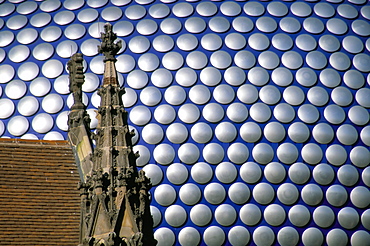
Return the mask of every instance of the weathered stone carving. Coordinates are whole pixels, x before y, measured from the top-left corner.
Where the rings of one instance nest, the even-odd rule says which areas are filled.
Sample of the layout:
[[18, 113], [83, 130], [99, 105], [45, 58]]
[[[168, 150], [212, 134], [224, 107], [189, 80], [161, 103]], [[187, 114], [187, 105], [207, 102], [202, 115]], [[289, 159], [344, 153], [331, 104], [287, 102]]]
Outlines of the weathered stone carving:
[[[114, 43], [117, 36], [113, 33], [111, 24], [105, 24], [105, 32], [101, 36], [102, 43], [98, 48], [99, 52], [105, 55], [105, 68], [103, 84], [98, 93], [101, 97], [101, 104], [97, 112], [98, 125], [95, 134], [91, 134], [91, 139], [95, 140], [96, 146], [90, 145], [92, 152], [83, 157], [91, 162], [89, 169], [83, 169], [81, 182], [78, 187], [81, 192], [81, 215], [80, 246], [137, 246], [156, 245], [153, 235], [153, 223], [150, 211], [148, 193], [151, 187], [150, 181], [142, 170], [138, 172], [136, 166], [136, 159], [139, 155], [133, 152], [131, 140], [134, 133], [129, 131], [127, 123], [127, 112], [123, 107], [121, 95], [125, 92], [120, 87], [117, 80], [117, 73], [115, 67], [115, 56], [121, 47], [121, 42]], [[70, 133], [76, 135], [83, 125], [86, 131], [91, 132], [84, 117], [86, 112], [84, 108], [73, 108], [69, 118]], [[76, 96], [75, 103], [80, 97], [82, 83], [76, 79], [71, 82], [71, 91]], [[80, 62], [80, 56], [75, 56], [69, 64], [73, 70], [76, 59]], [[81, 162], [78, 154], [76, 160]], [[73, 111], [79, 111], [75, 113], [71, 116]], [[80, 137], [78, 140], [84, 139]]]

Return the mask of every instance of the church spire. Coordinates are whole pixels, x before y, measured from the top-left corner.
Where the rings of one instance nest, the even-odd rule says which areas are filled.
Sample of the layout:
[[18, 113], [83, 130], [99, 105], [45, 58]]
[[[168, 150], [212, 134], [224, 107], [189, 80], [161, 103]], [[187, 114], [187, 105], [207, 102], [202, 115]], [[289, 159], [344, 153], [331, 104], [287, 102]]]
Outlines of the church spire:
[[108, 23], [104, 25], [105, 32], [101, 34], [101, 45], [98, 46], [98, 51], [99, 53], [104, 55], [105, 57], [104, 61], [105, 65], [104, 77], [103, 82], [103, 87], [104, 85], [113, 84], [117, 84], [118, 86], [117, 74], [115, 66], [116, 59], [115, 57], [119, 51], [122, 47], [122, 43], [121, 40], [115, 43], [117, 36], [112, 30], [112, 25]]
[[[148, 191], [151, 187], [151, 183], [142, 170], [137, 171], [136, 162], [138, 154], [133, 153], [131, 139], [134, 133], [129, 131], [127, 120], [127, 112], [124, 108], [122, 101], [124, 90], [119, 87], [115, 65], [116, 60], [115, 56], [121, 47], [121, 42], [115, 42], [117, 37], [110, 24], [106, 24], [104, 28], [105, 32], [101, 34], [102, 43], [97, 50], [104, 55], [105, 70], [102, 86], [97, 90], [101, 98], [101, 102], [97, 112], [98, 125], [92, 137], [96, 144], [90, 157], [92, 165], [85, 179], [81, 181], [79, 188], [81, 192], [81, 213], [80, 246], [135, 246], [156, 245], [153, 235], [153, 223], [150, 211]], [[76, 88], [75, 92], [78, 97], [78, 89]]]

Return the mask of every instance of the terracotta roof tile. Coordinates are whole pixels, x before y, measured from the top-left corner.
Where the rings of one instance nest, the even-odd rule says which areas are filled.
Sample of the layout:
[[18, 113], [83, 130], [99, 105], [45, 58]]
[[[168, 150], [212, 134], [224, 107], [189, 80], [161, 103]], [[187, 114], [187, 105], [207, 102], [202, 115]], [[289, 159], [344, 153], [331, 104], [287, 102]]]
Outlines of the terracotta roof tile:
[[50, 245], [77, 246], [79, 237], [80, 205], [79, 193], [76, 188], [79, 180], [78, 172], [70, 145], [67, 141], [57, 141], [6, 139], [0, 139], [0, 241], [6, 245]]

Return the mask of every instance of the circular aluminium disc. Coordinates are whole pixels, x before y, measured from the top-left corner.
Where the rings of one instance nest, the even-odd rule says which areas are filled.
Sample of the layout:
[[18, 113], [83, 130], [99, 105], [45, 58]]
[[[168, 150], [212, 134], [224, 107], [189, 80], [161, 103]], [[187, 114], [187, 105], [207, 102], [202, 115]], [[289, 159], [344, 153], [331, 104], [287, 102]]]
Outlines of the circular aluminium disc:
[[210, 122], [215, 123], [220, 121], [224, 117], [224, 113], [225, 114], [223, 109], [219, 104], [215, 103], [208, 103], [203, 109], [202, 114], [205, 119]]
[[199, 15], [208, 17], [209, 16], [213, 16], [216, 12], [217, 14], [218, 9], [216, 5], [214, 3], [210, 2], [201, 2], [196, 6], [196, 10]]
[[261, 31], [266, 33], [270, 33], [275, 31], [277, 27], [277, 23], [276, 22], [273, 18], [269, 17], [261, 17], [257, 19], [256, 24], [256, 28]]
[[225, 38], [225, 45], [229, 48], [234, 50], [238, 50], [242, 49], [246, 46], [246, 42], [245, 38], [241, 34], [235, 33], [229, 33]]
[[135, 70], [131, 72], [130, 72], [127, 77], [126, 80], [127, 80], [127, 84], [132, 88], [137, 89], [141, 89], [145, 87], [147, 85], [148, 81], [148, 75], [144, 72], [140, 70]]
[[97, 10], [89, 8], [88, 9], [84, 9], [79, 12], [77, 16], [78, 20], [81, 22], [86, 23], [90, 23], [94, 21], [98, 18], [99, 14]]
[[12, 42], [13, 42], [14, 38], [14, 36], [13, 32], [9, 31], [1, 31], [0, 34], [0, 47], [4, 47], [8, 45]]
[[174, 44], [174, 42], [172, 38], [170, 36], [166, 35], [160, 35], [155, 37], [152, 43], [154, 49], [160, 52], [165, 52], [169, 51], [173, 48]]
[[292, 121], [295, 117], [295, 111], [293, 107], [288, 104], [284, 103], [280, 103], [276, 105], [273, 112], [275, 118], [279, 121], [283, 123], [288, 123]]
[[199, 33], [203, 32], [206, 28], [207, 26], [205, 22], [202, 18], [196, 17], [191, 17], [186, 20], [184, 25], [186, 30], [191, 33]]
[[183, 3], [179, 3], [175, 4], [172, 8], [172, 13], [177, 17], [184, 18], [182, 17], [186, 17], [191, 16], [194, 10], [192, 5], [188, 3], [184, 2]]
[[220, 83], [222, 78], [219, 70], [213, 67], [206, 67], [201, 71], [200, 76], [199, 76], [202, 83], [208, 86], [214, 86]]
[[273, 188], [270, 184], [266, 183], [258, 183], [254, 188], [252, 192], [253, 196], [253, 197], [258, 203], [262, 205], [266, 205], [270, 203], [273, 199], [275, 195], [275, 192]]
[[35, 29], [31, 28], [24, 28], [26, 29], [22, 29], [17, 35], [17, 41], [22, 44], [29, 44], [33, 42], [37, 39], [38, 35], [38, 33]]
[[[355, 55], [353, 59], [353, 64], [356, 69], [360, 71], [365, 73], [370, 72], [370, 56], [364, 53], [360, 53], [360, 54]], [[370, 30], [370, 27], [369, 28]]]
[[289, 104], [295, 106], [299, 105], [304, 101], [305, 97], [304, 92], [299, 87], [295, 86], [289, 86], [284, 90], [283, 95], [284, 100]]
[[47, 97], [46, 95], [42, 101], [42, 106], [43, 110], [47, 113], [52, 114], [59, 112], [63, 107], [64, 106], [64, 102], [61, 96], [57, 94], [51, 93], [53, 94], [48, 94]]
[[275, 86], [271, 85], [266, 85], [261, 88], [259, 92], [259, 97], [261, 100], [263, 102], [269, 105], [274, 105], [280, 100], [281, 96], [280, 92]]
[[154, 71], [151, 76], [151, 82], [156, 86], [162, 88], [164, 88], [168, 86], [172, 83], [173, 77], [171, 72], [165, 69], [161, 68]]
[[35, 27], [43, 27], [50, 23], [51, 19], [52, 19], [50, 15], [51, 14], [45, 13], [38, 13], [40, 14], [33, 15], [30, 20], [30, 24]]
[[55, 23], [57, 23], [59, 25], [66, 25], [71, 23], [75, 18], [75, 14], [71, 11], [68, 11], [64, 10], [66, 11], [61, 11], [56, 14], [53, 19]]
[[17, 107], [19, 113], [24, 116], [30, 116], [34, 114], [38, 111], [39, 107], [39, 102], [35, 97], [31, 96], [26, 96], [21, 99], [18, 104]]
[[213, 98], [219, 103], [224, 104], [228, 104], [233, 101], [234, 97], [235, 99], [235, 94], [234, 89], [230, 86], [225, 84], [221, 84], [216, 87], [213, 92]]
[[58, 60], [52, 59], [44, 63], [44, 64], [42, 67], [42, 72], [45, 77], [50, 78], [55, 78], [59, 76], [63, 71], [64, 68], [62, 63]]
[[142, 35], [151, 35], [155, 33], [157, 31], [158, 27], [157, 23], [155, 21], [147, 19], [146, 19], [139, 21], [139, 22], [136, 26], [136, 30]]
[[232, 66], [233, 67], [229, 67], [224, 73], [224, 78], [227, 83], [233, 86], [238, 86], [245, 82], [246, 76], [244, 71], [238, 67]]
[[[208, 58], [207, 57], [203, 52], [199, 51], [194, 51], [190, 53], [189, 53], [186, 58], [186, 62], [188, 66], [194, 69], [201, 69], [205, 67], [206, 66], [208, 62]], [[212, 59], [212, 57], [210, 58]], [[212, 60], [210, 61], [212, 62]]]
[[270, 41], [267, 36], [261, 33], [255, 33], [250, 36], [249, 35], [248, 43], [251, 48], [255, 50], [260, 51], [264, 50], [268, 48], [270, 44]]
[[335, 13], [335, 10], [332, 5], [331, 5], [328, 3], [320, 2], [315, 4], [314, 9], [315, 14], [323, 18], [328, 18], [332, 17]]
[[261, 212], [259, 208], [259, 207], [254, 204], [250, 203], [249, 203], [245, 205], [240, 209], [239, 214], [241, 221], [245, 224], [249, 226], [253, 226], [260, 222], [261, 218]]
[[276, 85], [284, 87], [287, 86], [292, 83], [293, 79], [293, 76], [289, 69], [283, 67], [279, 67], [275, 69], [274, 69], [271, 75], [271, 78], [272, 80]]
[[166, 53], [162, 58], [162, 65], [166, 68], [170, 70], [176, 70], [183, 66], [184, 60], [184, 59], [180, 53], [176, 52], [168, 52], [170, 53]]
[[194, 49], [198, 46], [198, 40], [194, 35], [190, 34], [182, 34], [182, 35], [178, 37], [176, 41], [176, 45], [182, 50], [186, 51], [190, 51]]
[[[34, 57], [38, 60], [46, 60], [50, 58], [54, 53], [54, 48], [51, 44], [47, 43], [42, 43], [40, 44], [39, 44], [35, 47], [34, 48], [32, 53]], [[75, 53], [77, 51], [77, 47], [76, 45], [76, 49]], [[67, 56], [70, 57], [70, 56], [71, 55]], [[69, 54], [71, 53], [70, 51]]]
[[290, 164], [294, 163], [297, 159], [299, 154], [297, 149], [294, 144], [288, 143], [282, 143], [277, 149], [276, 153], [278, 158], [282, 163], [286, 164]]
[[288, 51], [284, 53], [281, 58], [282, 64], [286, 67], [290, 69], [297, 69], [301, 67], [303, 63], [303, 60], [301, 56], [298, 52], [292, 51]]
[[323, 194], [322, 190], [319, 185], [313, 184], [308, 184], [303, 187], [301, 191], [301, 196], [303, 200], [306, 204], [311, 206], [315, 206], [319, 204], [323, 198]]
[[287, 7], [284, 3], [278, 2], [270, 2], [267, 6], [267, 11], [273, 16], [277, 17], [281, 17], [285, 16], [288, 12], [288, 8]]
[[307, 182], [310, 177], [310, 170], [307, 166], [306, 164], [300, 163], [295, 163], [289, 168], [288, 173], [290, 180], [296, 184], [303, 184]]
[[60, 38], [62, 34], [62, 30], [59, 27], [55, 26], [50, 26], [48, 27], [47, 27], [42, 30], [40, 35], [41, 39], [47, 42], [51, 42], [55, 41]]
[[316, 74], [312, 69], [305, 67], [304, 68], [300, 68], [296, 73], [296, 78], [297, 82], [303, 86], [307, 87], [311, 87], [312, 86], [316, 83], [317, 79], [317, 75]]
[[339, 124], [343, 122], [346, 116], [344, 110], [340, 107], [336, 105], [332, 104], [328, 106], [327, 106], [324, 111], [324, 116], [326, 120], [333, 124]]
[[69, 39], [73, 39], [72, 40], [78, 39], [85, 35], [86, 31], [85, 27], [83, 25], [79, 24], [71, 24], [73, 25], [69, 25], [64, 31], [64, 35]]
[[273, 69], [277, 67], [279, 65], [280, 61], [280, 60], [276, 53], [275, 53], [271, 51], [263, 51], [258, 57], [258, 61], [261, 66], [266, 69]]
[[24, 45], [18, 45], [14, 47], [8, 52], [8, 57], [12, 62], [16, 62], [17, 63], [22, 62], [28, 58], [30, 54], [30, 51], [28, 47]]
[[265, 12], [265, 8], [264, 7], [261, 3], [252, 1], [250, 2], [246, 2], [248, 3], [244, 4], [243, 9], [246, 14], [252, 16], [260, 16]]
[[226, 32], [230, 27], [230, 22], [226, 18], [219, 16], [218, 16], [210, 19], [208, 24], [210, 29], [215, 32], [220, 33]]
[[332, 182], [335, 177], [335, 173], [333, 169], [330, 165], [322, 163], [314, 167], [312, 174], [313, 172], [313, 177], [316, 182], [321, 185], [328, 185]]
[[271, 115], [271, 110], [266, 104], [262, 103], [254, 103], [250, 109], [250, 115], [252, 119], [260, 123], [266, 122], [266, 121], [270, 119]]
[[187, 139], [188, 135], [188, 131], [186, 127], [183, 124], [179, 123], [174, 123], [169, 126], [168, 127], [166, 131], [166, 136], [172, 143], [179, 144], [183, 143]]
[[248, 80], [254, 85], [258, 86], [262, 86], [266, 84], [269, 80], [269, 75], [267, 71], [264, 68], [260, 67], [254, 67], [248, 71]]
[[231, 142], [236, 138], [237, 132], [237, 131], [235, 127], [232, 123], [228, 122], [223, 122], [219, 124], [218, 124], [215, 129], [215, 135], [218, 140], [222, 142]]
[[366, 36], [370, 35], [370, 24], [365, 20], [356, 20], [352, 22], [351, 27], [353, 31], [357, 34], [361, 36]]
[[227, 16], [236, 16], [240, 14], [241, 10], [241, 9], [240, 5], [234, 2], [225, 2], [221, 4], [220, 9], [221, 13]]
[[39, 73], [39, 68], [36, 63], [30, 62], [25, 62], [27, 63], [23, 63], [18, 69], [18, 73], [17, 73], [19, 78], [25, 81], [29, 81], [34, 79]]
[[238, 32], [245, 33], [249, 32], [253, 29], [254, 25], [253, 21], [247, 17], [241, 16], [234, 18], [234, 19], [232, 23], [232, 27]]
[[202, 122], [198, 122], [200, 123], [196, 123], [191, 129], [191, 136], [195, 142], [200, 143], [206, 143], [212, 138], [213, 134], [212, 128], [207, 124]]
[[29, 124], [28, 119], [22, 116], [15, 116], [10, 119], [7, 125], [8, 132], [14, 136], [20, 136], [27, 132], [27, 131], [29, 128]]
[[186, 93], [184, 89], [182, 87], [178, 86], [170, 86], [165, 92], [164, 97], [166, 101], [172, 105], [179, 105], [183, 103], [185, 101], [186, 97]]
[[244, 141], [252, 143], [256, 142], [261, 138], [262, 132], [258, 124], [257, 124], [253, 122], [248, 122], [244, 124], [243, 124], [240, 129], [240, 135]]
[[316, 106], [323, 106], [328, 102], [329, 98], [329, 96], [327, 92], [324, 88], [317, 86], [310, 88], [308, 92], [307, 93], [307, 98], [311, 104], [315, 105]]
[[207, 201], [208, 202], [215, 205], [222, 203], [223, 200], [225, 199], [226, 193], [225, 189], [221, 184], [217, 183], [209, 183], [204, 189], [204, 197]]
[[125, 15], [128, 19], [132, 20], [136, 20], [140, 19], [144, 17], [146, 13], [146, 9], [143, 6], [139, 5], [131, 5], [133, 6], [129, 6], [125, 11]]
[[174, 109], [169, 105], [164, 104], [157, 107], [154, 112], [154, 117], [156, 120], [157, 121], [162, 124], [170, 124], [175, 118], [176, 117], [176, 113]]
[[188, 103], [190, 104], [185, 104], [180, 107], [178, 111], [178, 115], [181, 121], [182, 121], [189, 124], [196, 122], [199, 118], [200, 114], [198, 107], [193, 104], [192, 104]]
[[252, 162], [247, 162], [243, 164], [240, 169], [240, 177], [243, 178], [241, 179], [247, 183], [252, 184], [253, 184], [259, 181], [261, 177], [262, 173], [260, 166], [256, 163]]
[[160, 25], [160, 28], [164, 33], [169, 34], [174, 34], [180, 31], [182, 25], [180, 21], [174, 18], [167, 18], [163, 20]]
[[282, 33], [277, 33], [279, 34], [275, 34], [272, 39], [272, 44], [276, 49], [284, 51], [291, 49], [293, 45], [293, 41], [292, 41], [291, 37], [286, 34]]
[[248, 69], [252, 68], [255, 64], [256, 63], [256, 59], [254, 55], [250, 51], [244, 50], [242, 50], [235, 54], [234, 59], [235, 64], [239, 67], [243, 69]]
[[313, 165], [319, 163], [322, 159], [323, 155], [322, 150], [319, 145], [312, 143], [307, 143], [309, 144], [305, 144], [301, 150], [301, 155], [304, 161], [309, 164]]
[[268, 163], [271, 162], [274, 156], [274, 152], [272, 148], [269, 144], [265, 143], [259, 143], [253, 148], [252, 153], [252, 155], [255, 161], [260, 164], [264, 164], [263, 165]]
[[326, 87], [333, 88], [339, 85], [341, 81], [341, 78], [339, 74], [336, 70], [329, 68], [325, 69], [320, 72], [319, 78], [322, 84], [324, 84]]
[[289, 33], [294, 33], [298, 32], [301, 28], [301, 24], [300, 23], [296, 18], [290, 17], [285, 17], [281, 19], [279, 23], [279, 26], [284, 32]]
[[211, 33], [209, 33], [205, 35], [201, 38], [201, 44], [204, 49], [212, 51], [218, 50], [222, 45], [222, 40], [218, 35]]
[[310, 35], [306, 34], [300, 34], [295, 40], [295, 42], [298, 48], [304, 51], [311, 51], [315, 49], [317, 45], [317, 43], [315, 39]]
[[155, 87], [151, 86], [147, 87], [146, 87], [141, 91], [140, 95], [140, 99], [143, 104], [147, 106], [154, 106], [158, 104], [161, 101], [162, 97], [160, 90]]
[[14, 30], [18, 30], [22, 28], [27, 24], [28, 20], [26, 16], [21, 15], [17, 15], [12, 17], [7, 20], [6, 25], [9, 29]]
[[318, 51], [310, 51], [306, 56], [306, 62], [311, 68], [316, 69], [323, 69], [327, 64], [327, 60], [324, 54]]
[[164, 4], [155, 4], [151, 6], [148, 11], [149, 13], [152, 17], [157, 19], [164, 18], [170, 14], [170, 10], [168, 6]]
[[13, 102], [9, 99], [5, 98], [1, 98], [3, 99], [0, 99], [0, 105], [3, 110], [0, 113], [0, 119], [5, 119], [11, 116], [14, 112], [15, 107]]
[[333, 89], [331, 94], [331, 98], [337, 105], [342, 106], [347, 106], [352, 102], [353, 98], [351, 91], [345, 87], [340, 86]]
[[23, 81], [19, 80], [13, 80], [6, 85], [5, 89], [5, 93], [8, 98], [13, 99], [18, 99], [22, 97], [23, 97], [26, 92], [27, 88], [26, 84]]
[[296, 122], [289, 126], [288, 131], [289, 138], [293, 141], [297, 143], [303, 143], [309, 138], [310, 134], [310, 132], [307, 126], [301, 122]]
[[211, 54], [210, 61], [213, 66], [219, 69], [225, 69], [231, 65], [232, 61], [230, 54], [225, 51], [217, 51]]
[[342, 45], [345, 50], [351, 53], [356, 54], [360, 53], [364, 48], [363, 42], [358, 38], [358, 37], [350, 35], [352, 36], [346, 36], [342, 41]]
[[340, 47], [340, 43], [338, 39], [335, 36], [331, 35], [324, 35], [320, 37], [319, 42], [319, 47], [328, 52], [332, 52], [337, 51]]
[[136, 36], [130, 39], [128, 46], [131, 51], [135, 53], [143, 53], [148, 50], [150, 46], [150, 42], [146, 37], [142, 36]]
[[312, 11], [310, 6], [307, 4], [303, 2], [295, 2], [290, 6], [290, 10], [295, 16], [302, 17], [306, 17], [310, 15]]
[[310, 18], [306, 18], [303, 23], [303, 28], [308, 32], [313, 34], [317, 34], [321, 33], [324, 29], [325, 28], [324, 25], [320, 19], [313, 17], [308, 17]]
[[337, 70], [341, 71], [345, 71], [346, 70], [351, 66], [351, 62], [347, 55], [341, 52], [337, 52], [330, 55], [329, 61], [330, 65]]
[[209, 90], [206, 86], [200, 85], [196, 85], [190, 89], [189, 94], [189, 98], [193, 103], [200, 104], [204, 104], [208, 102], [210, 98], [211, 94]]
[[138, 67], [142, 70], [146, 72], [151, 72], [158, 68], [159, 64], [159, 60], [157, 56], [155, 54], [151, 53], [146, 53], [142, 55], [141, 55], [139, 59], [138, 60]]

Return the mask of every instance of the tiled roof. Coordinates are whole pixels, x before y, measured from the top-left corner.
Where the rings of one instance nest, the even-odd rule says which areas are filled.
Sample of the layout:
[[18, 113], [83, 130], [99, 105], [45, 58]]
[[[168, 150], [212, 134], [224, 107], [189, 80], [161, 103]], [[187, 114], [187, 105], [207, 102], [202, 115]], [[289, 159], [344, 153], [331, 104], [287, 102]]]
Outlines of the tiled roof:
[[78, 245], [80, 205], [79, 192], [76, 187], [79, 180], [78, 172], [71, 148], [67, 141], [53, 141], [6, 139], [0, 139], [0, 240], [3, 245], [53, 245], [74, 246]]

